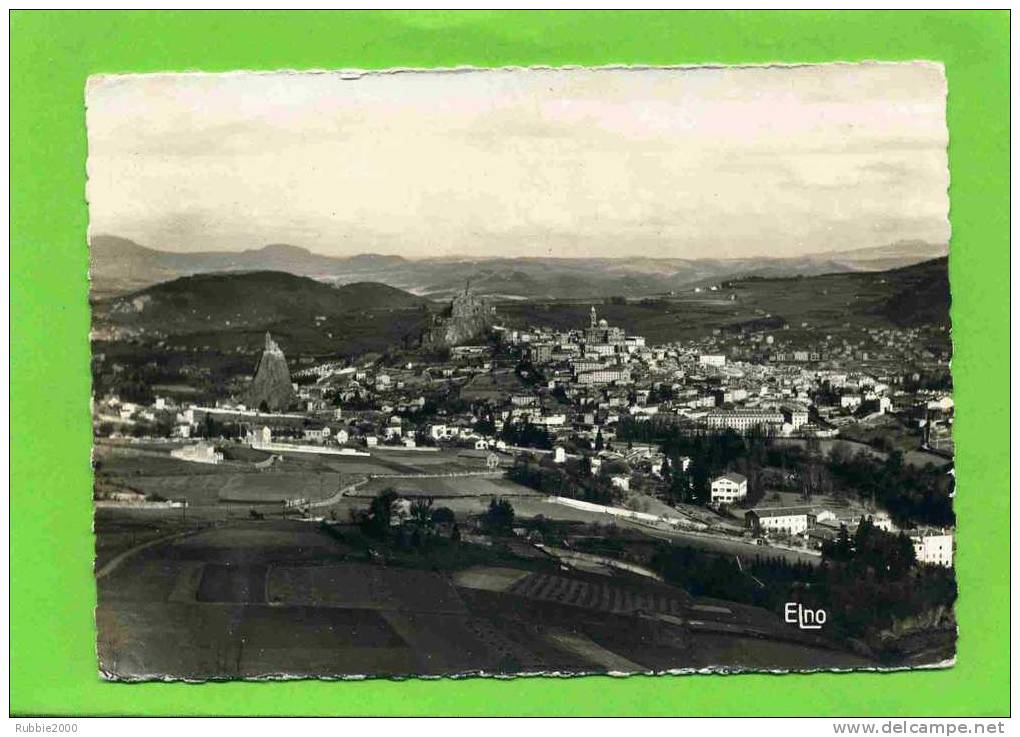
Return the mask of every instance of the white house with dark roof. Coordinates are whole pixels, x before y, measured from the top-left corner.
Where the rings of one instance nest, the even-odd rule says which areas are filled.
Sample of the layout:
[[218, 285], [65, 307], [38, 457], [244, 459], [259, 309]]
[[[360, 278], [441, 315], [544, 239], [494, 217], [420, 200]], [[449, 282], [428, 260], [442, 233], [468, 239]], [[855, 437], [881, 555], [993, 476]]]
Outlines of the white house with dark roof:
[[731, 504], [747, 496], [748, 485], [746, 477], [740, 474], [729, 472], [715, 478], [711, 483], [711, 494], [710, 499], [712, 503], [721, 504]]
[[919, 563], [949, 567], [953, 567], [953, 535], [951, 531], [930, 529], [923, 529], [910, 532], [910, 537], [914, 547], [915, 557]]
[[808, 507], [779, 507], [775, 508], [761, 508], [748, 511], [745, 515], [745, 525], [757, 534], [766, 533], [778, 533], [792, 535], [800, 534], [805, 532], [814, 525], [815, 519], [813, 510]]

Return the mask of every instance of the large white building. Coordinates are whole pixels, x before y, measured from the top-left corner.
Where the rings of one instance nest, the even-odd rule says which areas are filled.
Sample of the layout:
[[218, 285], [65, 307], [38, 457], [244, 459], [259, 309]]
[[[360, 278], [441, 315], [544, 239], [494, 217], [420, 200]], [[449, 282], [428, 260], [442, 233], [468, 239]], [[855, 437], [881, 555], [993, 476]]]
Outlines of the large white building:
[[249, 429], [247, 433], [247, 441], [254, 447], [263, 444], [268, 444], [272, 442], [272, 430], [267, 426], [261, 426], [261, 427]]
[[910, 535], [914, 547], [915, 557], [919, 563], [949, 567], [953, 567], [953, 533], [942, 530], [917, 530]]
[[781, 411], [785, 422], [791, 425], [795, 431], [809, 422], [809, 413], [807, 408], [802, 405], [791, 403], [782, 406]]
[[778, 533], [791, 535], [800, 534], [807, 531], [813, 522], [813, 515], [809, 507], [786, 507], [784, 508], [769, 508], [755, 509], [746, 513], [745, 518], [746, 526], [758, 533]]
[[541, 414], [537, 414], [529, 415], [530, 422], [535, 425], [550, 427], [561, 427], [565, 425], [567, 419], [566, 414], [551, 414], [547, 415]]
[[177, 459], [191, 462], [209, 464], [219, 464], [223, 459], [223, 454], [216, 451], [214, 445], [203, 443], [196, 443], [198, 444], [183, 447], [172, 450], [170, 455]]
[[451, 440], [459, 436], [460, 433], [459, 428], [442, 424], [430, 424], [427, 429], [428, 435], [434, 440], [438, 441], [447, 440]]
[[709, 429], [730, 429], [740, 432], [745, 432], [749, 430], [759, 428], [767, 430], [781, 426], [784, 421], [783, 413], [775, 410], [755, 409], [734, 409], [732, 410], [717, 410], [709, 412], [705, 415], [705, 423]]
[[330, 428], [327, 426], [322, 427], [308, 428], [303, 429], [303, 436], [305, 440], [316, 442], [325, 442], [330, 438], [331, 432]]
[[711, 485], [711, 503], [730, 504], [746, 497], [748, 488], [747, 478], [740, 474], [734, 473], [726, 473], [712, 480]]
[[607, 384], [610, 383], [630, 383], [631, 377], [629, 369], [625, 368], [604, 368], [590, 371], [579, 372], [576, 376], [577, 383], [581, 385]]

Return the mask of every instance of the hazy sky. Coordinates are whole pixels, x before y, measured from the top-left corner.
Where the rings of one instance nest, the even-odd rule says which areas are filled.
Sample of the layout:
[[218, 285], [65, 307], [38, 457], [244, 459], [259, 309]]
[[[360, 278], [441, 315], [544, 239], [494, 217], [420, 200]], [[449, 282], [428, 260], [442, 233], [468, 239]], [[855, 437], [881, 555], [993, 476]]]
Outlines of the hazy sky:
[[166, 251], [237, 250], [284, 242], [331, 255], [377, 252], [410, 256], [465, 255], [727, 257], [794, 254], [884, 245], [906, 238], [948, 242], [946, 87], [941, 65], [914, 63], [741, 68], [494, 70], [362, 74], [312, 73], [131, 75], [92, 78], [87, 93], [91, 234], [114, 234]]

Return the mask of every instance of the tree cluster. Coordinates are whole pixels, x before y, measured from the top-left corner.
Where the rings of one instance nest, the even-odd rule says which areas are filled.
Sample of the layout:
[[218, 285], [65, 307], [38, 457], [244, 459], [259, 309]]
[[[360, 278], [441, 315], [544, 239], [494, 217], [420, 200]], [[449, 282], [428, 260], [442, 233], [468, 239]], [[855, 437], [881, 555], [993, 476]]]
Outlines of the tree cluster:
[[874, 526], [869, 518], [861, 521], [851, 539], [846, 526], [842, 526], [835, 540], [823, 544], [822, 551], [824, 559], [845, 564], [849, 569], [872, 574], [881, 579], [900, 578], [910, 569], [917, 565], [912, 541], [904, 533], [894, 534], [888, 533]]
[[679, 456], [691, 457], [690, 486], [671, 478], [667, 483], [671, 500], [699, 502], [707, 497], [707, 481], [719, 473], [731, 470], [746, 476], [749, 482], [748, 496], [741, 506], [753, 506], [764, 498], [766, 477], [773, 478], [777, 468], [783, 485], [797, 490], [805, 502], [823, 494], [838, 498], [849, 490], [855, 492], [862, 500], [874, 503], [888, 510], [899, 527], [911, 527], [919, 525], [950, 526], [956, 523], [952, 507], [953, 477], [932, 465], [917, 467], [904, 463], [902, 452], [894, 450], [883, 457], [863, 449], [854, 454], [847, 453], [838, 441], [825, 455], [817, 438], [811, 438], [803, 445], [773, 443], [766, 434], [753, 432], [742, 435], [730, 430], [719, 433], [706, 433], [655, 420], [640, 423], [625, 419], [620, 422], [617, 433], [619, 440], [659, 443], [674, 469]]
[[593, 475], [591, 471], [591, 459], [586, 456], [579, 461], [572, 461], [562, 464], [556, 464], [547, 459], [540, 462], [524, 457], [519, 457], [507, 474], [508, 478], [520, 484], [549, 495], [561, 496], [610, 506], [617, 498], [619, 492], [603, 474]]
[[511, 533], [515, 517], [515, 513], [512, 505], [505, 497], [491, 500], [488, 508], [481, 519], [483, 529], [490, 534], [505, 535]]
[[[732, 558], [690, 548], [660, 545], [648, 563], [669, 582], [682, 587], [693, 595], [717, 598], [763, 607], [781, 615], [787, 602], [795, 601], [811, 607], [825, 609], [828, 616], [827, 633], [838, 637], [864, 640], [881, 656], [896, 657], [899, 644], [883, 635], [902, 624], [945, 630], [952, 628], [952, 608], [957, 592], [953, 570], [939, 567], [883, 566], [865, 565], [863, 561], [873, 553], [866, 551], [859, 564], [828, 561], [819, 566], [802, 563], [791, 563], [781, 558], [762, 558], [740, 565]], [[870, 551], [882, 545], [872, 531], [862, 533], [868, 542], [862, 542]]]
[[541, 449], [552, 449], [552, 439], [546, 428], [533, 424], [527, 420], [515, 423], [505, 423], [500, 434], [501, 439], [505, 441], [508, 445]]

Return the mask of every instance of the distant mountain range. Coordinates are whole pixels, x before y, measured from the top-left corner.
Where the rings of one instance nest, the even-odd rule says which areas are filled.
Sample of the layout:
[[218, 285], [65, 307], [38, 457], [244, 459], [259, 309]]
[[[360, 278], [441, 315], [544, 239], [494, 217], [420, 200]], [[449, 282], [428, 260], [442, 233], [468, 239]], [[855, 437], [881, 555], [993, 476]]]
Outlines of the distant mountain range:
[[787, 258], [705, 259], [643, 258], [465, 258], [449, 257], [413, 260], [395, 256], [365, 254], [349, 257], [329, 257], [284, 243], [236, 252], [216, 251], [181, 253], [152, 250], [122, 237], [98, 235], [91, 239], [91, 274], [94, 299], [127, 293], [184, 276], [214, 272], [267, 271], [284, 272], [336, 285], [373, 281], [433, 299], [444, 299], [463, 289], [468, 281], [477, 293], [508, 299], [599, 298], [618, 295], [633, 297], [662, 294], [729, 279], [751, 276], [769, 277], [806, 276], [838, 272], [868, 272], [899, 268], [947, 254], [947, 246], [918, 241], [901, 241], [891, 245]]

